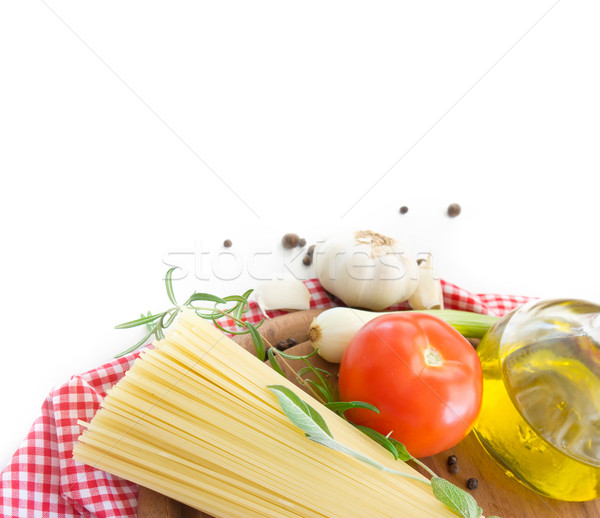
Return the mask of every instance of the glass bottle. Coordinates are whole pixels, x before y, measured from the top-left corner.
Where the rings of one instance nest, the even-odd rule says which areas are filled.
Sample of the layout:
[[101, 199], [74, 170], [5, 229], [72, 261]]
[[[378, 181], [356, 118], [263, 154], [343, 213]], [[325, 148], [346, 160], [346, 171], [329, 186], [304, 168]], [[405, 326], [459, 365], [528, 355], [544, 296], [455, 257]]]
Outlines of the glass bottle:
[[540, 300], [521, 306], [498, 321], [483, 338], [477, 349], [482, 363], [484, 380], [482, 411], [474, 432], [482, 445], [508, 472], [527, 486], [543, 495], [561, 500], [578, 501], [591, 500], [600, 497], [600, 306], [583, 300]]

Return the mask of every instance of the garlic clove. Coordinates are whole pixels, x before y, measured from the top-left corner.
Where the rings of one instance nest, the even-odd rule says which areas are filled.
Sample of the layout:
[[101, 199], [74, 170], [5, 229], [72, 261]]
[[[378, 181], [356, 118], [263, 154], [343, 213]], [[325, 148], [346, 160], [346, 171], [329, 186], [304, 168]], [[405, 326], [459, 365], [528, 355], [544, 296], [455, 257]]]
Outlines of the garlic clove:
[[419, 263], [419, 268], [420, 272], [419, 279], [415, 292], [408, 298], [408, 302], [411, 308], [416, 310], [429, 309], [444, 309], [443, 296], [443, 292], [440, 279], [433, 267], [431, 254], [427, 254], [427, 259]]
[[303, 282], [295, 278], [289, 278], [287, 279], [275, 279], [261, 283], [255, 290], [255, 299], [259, 308], [265, 315], [268, 310], [305, 310], [310, 309], [310, 304], [311, 296], [310, 292]]
[[309, 336], [311, 344], [322, 358], [332, 363], [340, 363], [344, 353], [348, 345], [354, 336], [365, 324], [383, 313], [372, 312], [351, 308], [335, 307], [326, 310], [313, 319], [309, 329]]

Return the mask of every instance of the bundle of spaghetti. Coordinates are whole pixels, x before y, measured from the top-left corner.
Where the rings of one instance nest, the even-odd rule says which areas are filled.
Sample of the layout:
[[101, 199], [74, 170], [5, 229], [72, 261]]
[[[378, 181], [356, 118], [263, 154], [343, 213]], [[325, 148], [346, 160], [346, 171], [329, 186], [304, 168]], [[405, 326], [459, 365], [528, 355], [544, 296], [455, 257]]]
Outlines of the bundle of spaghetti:
[[421, 476], [409, 466], [394, 459], [387, 451], [238, 345], [210, 324], [191, 312], [183, 312], [167, 336], [141, 355], [122, 379], [110, 390], [101, 407], [90, 423], [80, 423], [85, 427], [73, 452], [76, 460], [152, 489], [218, 518], [297, 518], [430, 517], [456, 517], [451, 511], [433, 497], [430, 487], [420, 482], [384, 472], [351, 457], [310, 440], [286, 417], [269, 385], [284, 385], [313, 407], [323, 416], [336, 440], [394, 469]]

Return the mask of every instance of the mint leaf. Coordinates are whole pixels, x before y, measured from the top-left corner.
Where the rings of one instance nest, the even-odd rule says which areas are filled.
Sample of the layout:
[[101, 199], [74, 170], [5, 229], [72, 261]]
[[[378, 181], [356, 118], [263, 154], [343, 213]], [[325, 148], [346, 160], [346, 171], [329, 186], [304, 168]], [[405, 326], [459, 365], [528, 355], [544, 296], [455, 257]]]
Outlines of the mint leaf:
[[311, 439], [321, 438], [325, 440], [334, 439], [325, 421], [319, 413], [311, 406], [306, 403], [294, 392], [288, 388], [280, 385], [271, 385], [267, 387], [274, 392], [284, 413], [290, 420], [294, 424], [304, 432]]
[[482, 509], [478, 506], [476, 501], [470, 494], [444, 479], [436, 476], [431, 478], [431, 483], [434, 496], [441, 502], [446, 505], [460, 516], [464, 518], [480, 518], [482, 514]]

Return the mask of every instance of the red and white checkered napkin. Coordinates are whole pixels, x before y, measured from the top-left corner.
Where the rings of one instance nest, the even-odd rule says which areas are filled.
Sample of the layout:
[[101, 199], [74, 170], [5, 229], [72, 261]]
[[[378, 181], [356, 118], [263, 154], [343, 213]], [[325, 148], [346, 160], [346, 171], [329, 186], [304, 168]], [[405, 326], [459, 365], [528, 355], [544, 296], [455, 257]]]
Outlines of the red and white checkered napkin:
[[[108, 389], [122, 377], [139, 355], [138, 351], [83, 374], [74, 376], [69, 381], [53, 390], [43, 404], [41, 414], [35, 421], [29, 433], [1, 475], [0, 513], [4, 517], [66, 518], [71, 517], [135, 517], [137, 513], [137, 485], [104, 472], [76, 462], [72, 458], [72, 449], [81, 431], [78, 420], [91, 421]], [[443, 282], [445, 308], [500, 316], [528, 301], [529, 297], [473, 294], [447, 282]], [[330, 297], [315, 279], [305, 282], [312, 295], [311, 306], [315, 308], [340, 305], [340, 302]], [[256, 323], [263, 317], [253, 302], [245, 318]], [[225, 321], [221, 324], [228, 329], [234, 330], [232, 321]], [[390, 309], [407, 309], [406, 304], [401, 304]], [[274, 312], [269, 316], [277, 316], [283, 312]]]

